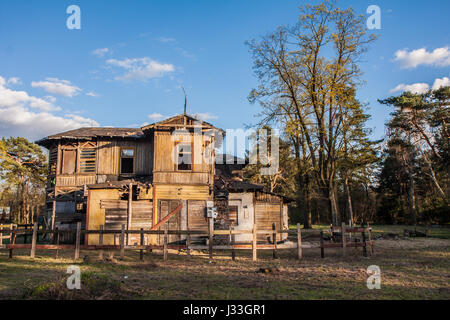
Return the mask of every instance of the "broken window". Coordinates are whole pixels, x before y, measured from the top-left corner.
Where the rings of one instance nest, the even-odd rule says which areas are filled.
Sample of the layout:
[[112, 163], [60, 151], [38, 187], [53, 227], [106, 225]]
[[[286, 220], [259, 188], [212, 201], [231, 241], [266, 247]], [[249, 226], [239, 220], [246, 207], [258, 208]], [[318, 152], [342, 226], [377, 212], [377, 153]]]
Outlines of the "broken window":
[[80, 150], [80, 173], [95, 173], [96, 171], [96, 149], [94, 148], [85, 148]]
[[192, 149], [191, 144], [185, 143], [179, 143], [177, 146], [177, 161], [176, 165], [178, 171], [188, 171], [192, 170]]
[[120, 173], [123, 174], [133, 174], [134, 172], [135, 152], [135, 150], [131, 148], [127, 149], [123, 148], [125, 149], [121, 149], [121, 154]]

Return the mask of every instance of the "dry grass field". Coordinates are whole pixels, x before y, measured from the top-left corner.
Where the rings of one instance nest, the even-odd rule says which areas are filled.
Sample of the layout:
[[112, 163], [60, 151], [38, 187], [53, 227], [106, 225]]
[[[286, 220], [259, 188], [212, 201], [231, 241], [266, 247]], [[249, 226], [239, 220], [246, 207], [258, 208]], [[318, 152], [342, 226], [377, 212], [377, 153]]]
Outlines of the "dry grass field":
[[[170, 252], [168, 261], [164, 264], [161, 252], [146, 253], [144, 261], [139, 261], [139, 252], [127, 252], [123, 261], [112, 259], [98, 261], [98, 252], [82, 251], [80, 261], [73, 261], [73, 251], [60, 251], [60, 258], [55, 260], [53, 252], [38, 250], [36, 260], [29, 259], [29, 250], [15, 250], [14, 259], [9, 259], [7, 250], [0, 251], [0, 299], [278, 299], [450, 299], [450, 239], [424, 238], [404, 239], [398, 240], [375, 240], [375, 254], [366, 258], [362, 256], [361, 249], [349, 248], [346, 257], [342, 257], [341, 249], [326, 249], [326, 259], [320, 259], [320, 248], [304, 249], [304, 258], [300, 261], [296, 260], [295, 250], [279, 250], [279, 259], [273, 260], [271, 251], [258, 251], [258, 262], [251, 262], [251, 251], [238, 251], [236, 261], [230, 260], [230, 252], [217, 252], [214, 261], [210, 263], [206, 252], [195, 252], [190, 259], [185, 254], [174, 251]], [[81, 268], [81, 290], [70, 290], [66, 289], [67, 267], [75, 264]], [[366, 285], [367, 277], [366, 268], [371, 265], [378, 265], [381, 270], [381, 290], [369, 290]], [[260, 268], [272, 270], [267, 273], [258, 272]]]

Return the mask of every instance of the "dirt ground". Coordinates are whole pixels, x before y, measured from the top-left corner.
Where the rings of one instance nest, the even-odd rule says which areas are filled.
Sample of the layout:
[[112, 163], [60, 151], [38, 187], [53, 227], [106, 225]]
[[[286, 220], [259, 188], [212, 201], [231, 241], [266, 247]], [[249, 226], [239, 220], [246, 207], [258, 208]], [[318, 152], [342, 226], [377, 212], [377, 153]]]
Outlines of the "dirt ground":
[[[296, 260], [296, 250], [279, 250], [279, 259], [273, 260], [271, 251], [258, 251], [258, 262], [251, 262], [251, 251], [238, 251], [236, 261], [232, 261], [230, 252], [217, 252], [213, 262], [209, 262], [206, 252], [197, 252], [190, 259], [184, 253], [170, 252], [168, 261], [164, 264], [161, 252], [146, 252], [144, 262], [139, 261], [139, 252], [128, 252], [123, 261], [118, 260], [118, 251], [114, 259], [99, 261], [97, 252], [82, 251], [80, 260], [73, 262], [73, 251], [60, 251], [60, 259], [55, 259], [52, 251], [37, 251], [37, 259], [29, 259], [29, 250], [15, 250], [14, 258], [9, 260], [7, 250], [0, 250], [0, 299], [259, 299], [446, 299], [450, 299], [450, 239], [415, 238], [396, 240], [375, 240], [375, 254], [365, 259], [362, 255], [361, 248], [348, 248], [347, 257], [342, 257], [341, 249], [325, 249], [325, 259], [320, 259], [320, 248], [304, 249], [304, 258], [300, 261]], [[78, 265], [81, 271], [81, 290], [68, 290], [66, 284], [68, 265]], [[381, 268], [381, 289], [368, 290], [366, 268], [375, 264]], [[258, 272], [261, 268], [267, 272]]]

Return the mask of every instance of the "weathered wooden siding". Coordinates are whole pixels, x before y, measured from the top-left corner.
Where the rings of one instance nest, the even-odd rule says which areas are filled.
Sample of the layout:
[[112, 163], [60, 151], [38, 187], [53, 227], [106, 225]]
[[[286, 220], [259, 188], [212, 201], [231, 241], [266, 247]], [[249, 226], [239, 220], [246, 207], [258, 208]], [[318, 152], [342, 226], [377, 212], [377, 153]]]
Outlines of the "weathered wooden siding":
[[120, 167], [120, 152], [121, 148], [132, 148], [136, 150], [135, 161], [135, 174], [140, 175], [151, 175], [153, 171], [153, 145], [150, 137], [148, 140], [136, 141], [99, 141], [97, 155], [97, 173], [101, 175], [119, 175]]
[[[100, 189], [96, 190], [89, 190], [88, 195], [88, 203], [86, 224], [88, 230], [99, 230], [100, 225], [105, 225], [105, 209], [101, 207], [100, 202], [107, 199], [114, 200], [119, 199], [119, 194], [118, 190], [114, 189]], [[98, 235], [86, 235], [86, 244], [98, 244]], [[103, 244], [113, 244], [114, 240], [113, 235], [104, 235]]]

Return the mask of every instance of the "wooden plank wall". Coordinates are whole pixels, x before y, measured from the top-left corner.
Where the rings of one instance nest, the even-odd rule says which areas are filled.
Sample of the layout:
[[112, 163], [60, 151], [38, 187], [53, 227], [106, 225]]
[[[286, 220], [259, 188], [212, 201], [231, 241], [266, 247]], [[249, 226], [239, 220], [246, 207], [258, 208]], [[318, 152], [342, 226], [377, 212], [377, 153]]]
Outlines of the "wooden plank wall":
[[120, 168], [120, 148], [133, 148], [136, 150], [135, 161], [135, 173], [139, 175], [151, 175], [153, 171], [153, 147], [151, 139], [140, 141], [98, 141], [97, 160], [97, 174], [114, 175], [118, 175]]
[[[279, 197], [267, 194], [258, 193], [256, 197], [255, 209], [255, 213], [256, 223], [257, 230], [272, 230], [272, 224], [275, 222], [278, 230], [282, 227], [282, 222], [283, 206], [282, 201]], [[267, 239], [267, 235], [259, 234], [257, 239], [261, 241]]]

